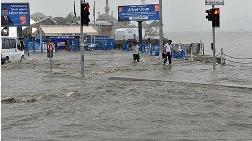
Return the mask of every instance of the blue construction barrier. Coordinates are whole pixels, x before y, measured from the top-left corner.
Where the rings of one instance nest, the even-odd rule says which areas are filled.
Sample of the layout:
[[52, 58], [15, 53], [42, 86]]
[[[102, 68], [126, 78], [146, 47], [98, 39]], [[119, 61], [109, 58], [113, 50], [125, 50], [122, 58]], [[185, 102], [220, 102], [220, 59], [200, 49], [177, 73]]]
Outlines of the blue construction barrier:
[[[61, 50], [74, 51], [80, 51], [80, 43], [78, 38], [71, 36], [67, 37], [69, 36], [61, 37], [56, 36], [54, 37], [44, 37], [43, 39], [43, 43], [45, 43], [48, 41], [53, 42], [55, 45], [55, 51]], [[114, 36], [95, 36], [95, 38], [91, 38], [91, 36], [88, 36], [86, 37], [87, 41], [87, 47], [88, 49], [97, 50], [111, 50], [115, 49], [115, 40]], [[42, 53], [44, 49], [43, 45], [41, 49], [40, 45], [40, 41], [38, 38], [37, 40], [33, 39], [24, 39], [25, 50], [30, 51], [37, 52], [39, 49]]]
[[141, 45], [140, 46], [140, 51], [143, 53], [150, 54], [151, 48], [151, 47], [152, 46], [143, 44]]
[[172, 58], [179, 59], [184, 59], [186, 54], [187, 53], [183, 50], [181, 51], [177, 51], [173, 50], [172, 53]]
[[151, 45], [150, 55], [153, 56], [159, 56], [160, 54], [160, 46], [158, 45]]
[[126, 51], [130, 51], [129, 44], [125, 43], [123, 43], [122, 48], [122, 50]]
[[[141, 53], [145, 53], [150, 55], [153, 56], [159, 56], [160, 52], [160, 48], [159, 45], [142, 44], [141, 44], [139, 46], [139, 50]], [[130, 47], [129, 43], [123, 43], [122, 48], [122, 50], [126, 51], [130, 51]]]
[[39, 52], [43, 52], [44, 49], [43, 46], [41, 48], [39, 40], [31, 39], [25, 39], [23, 40], [24, 42], [24, 48], [25, 52], [33, 52], [34, 53]]
[[159, 56], [160, 55], [160, 51], [158, 50], [152, 50], [150, 53], [151, 56]]
[[146, 44], [140, 44], [139, 46], [139, 50], [141, 53], [145, 53], [146, 48], [147, 49], [145, 45]]
[[80, 51], [80, 46], [79, 39], [72, 39], [70, 42], [70, 43], [69, 47], [70, 51]]
[[97, 50], [111, 50], [115, 49], [115, 40], [114, 36], [97, 36], [94, 38], [96, 39], [91, 42], [94, 43], [96, 47], [94, 48]]

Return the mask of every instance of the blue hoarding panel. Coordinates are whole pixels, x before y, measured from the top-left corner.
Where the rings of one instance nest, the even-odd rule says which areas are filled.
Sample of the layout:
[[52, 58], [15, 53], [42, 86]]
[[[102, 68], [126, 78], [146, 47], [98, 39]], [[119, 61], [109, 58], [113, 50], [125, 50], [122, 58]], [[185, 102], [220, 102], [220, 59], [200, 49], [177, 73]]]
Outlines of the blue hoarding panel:
[[96, 36], [95, 38], [96, 50], [111, 50], [115, 48], [115, 37], [113, 36]]
[[30, 24], [30, 14], [29, 3], [1, 3], [1, 25], [2, 27], [9, 26], [29, 26]]
[[148, 5], [132, 5], [122, 6], [118, 6], [118, 21], [138, 21], [155, 20], [159, 20], [159, 11], [160, 9], [159, 4], [150, 4]]

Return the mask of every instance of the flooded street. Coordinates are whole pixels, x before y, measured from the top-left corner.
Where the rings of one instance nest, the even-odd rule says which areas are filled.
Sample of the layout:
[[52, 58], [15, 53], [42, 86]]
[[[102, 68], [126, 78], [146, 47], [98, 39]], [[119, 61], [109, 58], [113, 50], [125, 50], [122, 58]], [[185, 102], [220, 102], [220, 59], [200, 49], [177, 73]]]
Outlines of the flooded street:
[[67, 140], [72, 141], [95, 141], [99, 140], [118, 141], [135, 141], [174, 140], [181, 141], [204, 140], [237, 140], [248, 141], [252, 139], [252, 67], [231, 66], [217, 67], [216, 71], [212, 71], [212, 63], [207, 63], [183, 61], [173, 61], [172, 67], [162, 65], [158, 58], [141, 55], [141, 62], [137, 64], [131, 61], [131, 53], [118, 51], [97, 51], [93, 52], [85, 52], [85, 78], [81, 78], [80, 69], [80, 53], [58, 52], [54, 54], [52, 74], [50, 73], [49, 62], [45, 54], [33, 54], [21, 63], [13, 62], [3, 65], [1, 78], [2, 84], [2, 140], [9, 141], [31, 141], [38, 140], [63, 141]]

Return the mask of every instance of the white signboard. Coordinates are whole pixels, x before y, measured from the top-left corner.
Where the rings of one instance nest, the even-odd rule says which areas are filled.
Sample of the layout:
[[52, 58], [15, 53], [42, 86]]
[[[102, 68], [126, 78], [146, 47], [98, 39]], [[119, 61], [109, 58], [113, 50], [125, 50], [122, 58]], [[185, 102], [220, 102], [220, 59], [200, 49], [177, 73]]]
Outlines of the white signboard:
[[224, 0], [205, 0], [205, 5], [224, 5]]

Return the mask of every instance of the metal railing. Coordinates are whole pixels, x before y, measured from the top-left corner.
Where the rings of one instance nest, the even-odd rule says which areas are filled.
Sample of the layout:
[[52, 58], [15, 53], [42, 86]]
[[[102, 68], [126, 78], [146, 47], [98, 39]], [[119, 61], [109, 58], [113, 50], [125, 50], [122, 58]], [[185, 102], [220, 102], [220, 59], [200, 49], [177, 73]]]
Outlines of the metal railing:
[[221, 49], [221, 53], [216, 56], [219, 56], [221, 59], [221, 65], [228, 65], [233, 66], [238, 65], [243, 66], [247, 66], [251, 67], [252, 65], [252, 58], [250, 57], [235, 57], [224, 53], [223, 50], [224, 49]]

